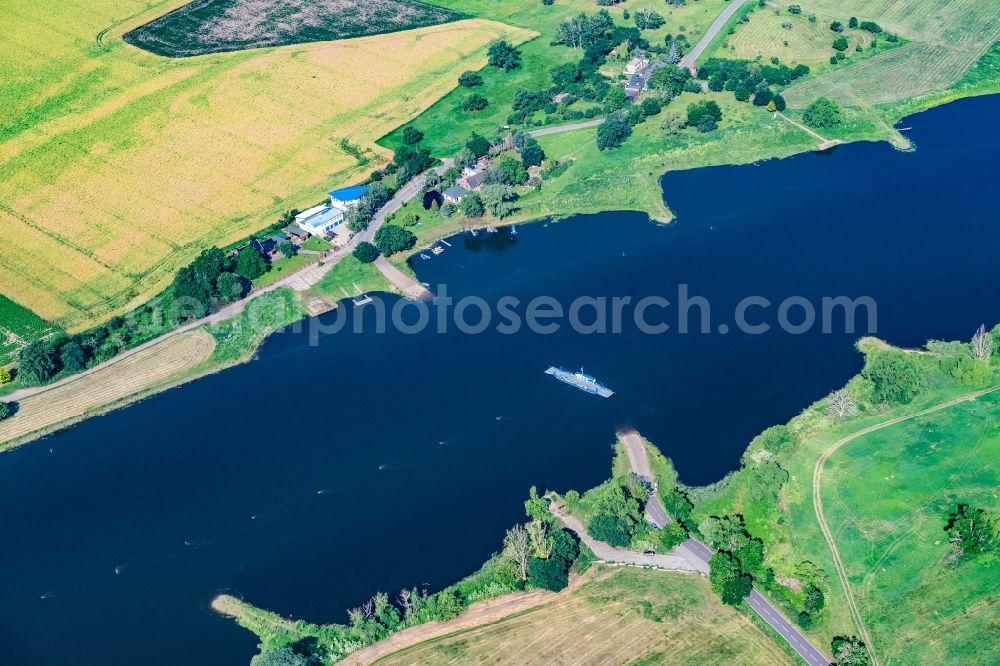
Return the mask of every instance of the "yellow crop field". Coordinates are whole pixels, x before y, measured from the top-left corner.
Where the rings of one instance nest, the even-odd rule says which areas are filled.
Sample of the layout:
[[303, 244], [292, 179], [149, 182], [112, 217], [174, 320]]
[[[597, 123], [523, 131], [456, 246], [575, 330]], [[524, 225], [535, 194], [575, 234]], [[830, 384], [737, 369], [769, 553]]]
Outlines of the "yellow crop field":
[[714, 596], [707, 581], [701, 577], [628, 568], [600, 572], [600, 576], [553, 597], [551, 601], [495, 621], [416, 644], [373, 662], [382, 665], [485, 663], [550, 664], [721, 664], [776, 665], [794, 663], [780, 647], [732, 607], [724, 606]]
[[[386, 155], [373, 141], [416, 116], [453, 87], [460, 72], [485, 66], [487, 43], [501, 37], [517, 44], [535, 36], [531, 31], [484, 20], [468, 20], [378, 36], [177, 59], [156, 56], [123, 43], [120, 36], [126, 31], [184, 3], [179, 1], [101, 0], [85, 3], [11, 0], [5, 3], [0, 28], [0, 60], [4, 81], [0, 101], [0, 293], [71, 332], [85, 328], [137, 306], [167, 286], [176, 270], [208, 245], [229, 243], [271, 222], [283, 210], [314, 204], [327, 189], [354, 182]], [[367, 165], [345, 150], [343, 140], [366, 151]]]

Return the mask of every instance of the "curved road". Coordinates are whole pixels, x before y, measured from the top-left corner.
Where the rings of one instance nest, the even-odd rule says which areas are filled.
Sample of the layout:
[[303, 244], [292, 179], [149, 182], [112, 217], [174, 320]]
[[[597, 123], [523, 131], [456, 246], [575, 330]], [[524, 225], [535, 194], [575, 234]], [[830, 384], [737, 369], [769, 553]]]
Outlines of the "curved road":
[[749, 0], [732, 0], [730, 5], [719, 15], [702, 38], [689, 53], [682, 58], [679, 65], [686, 68], [692, 66], [726, 23], [738, 10], [738, 9]]
[[853, 618], [864, 641], [874, 666], [879, 665], [869, 633], [854, 599], [847, 574], [834, 539], [823, 512], [821, 490], [822, 474], [828, 459], [841, 447], [859, 438], [874, 432], [912, 419], [919, 418], [964, 402], [974, 400], [984, 395], [1000, 390], [1000, 385], [958, 397], [912, 414], [900, 416], [863, 429], [842, 438], [823, 451], [816, 463], [814, 468], [812, 484], [812, 492], [814, 511], [822, 532], [831, 552], [835, 566]]
[[[765, 598], [756, 589], [752, 589], [747, 599], [748, 605], [791, 646], [800, 657], [812, 666], [830, 666], [830, 660], [825, 656]], [[652, 482], [652, 475], [645, 446], [640, 436], [634, 430], [620, 435], [630, 461], [633, 472]], [[707, 574], [709, 562], [713, 553], [706, 545], [692, 537], [672, 551], [686, 560], [693, 566], [700, 566], [699, 570]], [[647, 504], [647, 516], [654, 516], [653, 521], [663, 527], [670, 519], [655, 491]], [[663, 522], [659, 521], [656, 516], [662, 518]]]

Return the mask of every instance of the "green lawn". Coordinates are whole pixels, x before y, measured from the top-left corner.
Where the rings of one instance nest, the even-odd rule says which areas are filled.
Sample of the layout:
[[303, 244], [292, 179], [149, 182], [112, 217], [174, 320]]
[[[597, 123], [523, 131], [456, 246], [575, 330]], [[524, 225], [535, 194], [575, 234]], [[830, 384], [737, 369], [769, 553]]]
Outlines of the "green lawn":
[[378, 269], [372, 264], [362, 264], [351, 255], [341, 260], [325, 275], [321, 281], [312, 287], [312, 291], [329, 302], [334, 303], [345, 298], [344, 290], [351, 295], [357, 295], [359, 291], [363, 292], [378, 291], [391, 291], [391, 287]]
[[317, 256], [308, 254], [297, 254], [290, 257], [284, 257], [280, 255], [272, 260], [270, 270], [259, 278], [253, 281], [255, 288], [261, 288], [276, 282], [317, 261]]

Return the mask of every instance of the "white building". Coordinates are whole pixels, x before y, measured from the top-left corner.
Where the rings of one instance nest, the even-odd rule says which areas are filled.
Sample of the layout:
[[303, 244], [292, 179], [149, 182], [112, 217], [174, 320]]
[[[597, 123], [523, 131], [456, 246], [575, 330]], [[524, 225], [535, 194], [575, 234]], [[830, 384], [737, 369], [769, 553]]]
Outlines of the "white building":
[[330, 202], [315, 206], [300, 213], [295, 216], [295, 224], [313, 236], [331, 236], [341, 231], [338, 227], [344, 224], [344, 214], [350, 208], [357, 205], [362, 195], [371, 189], [367, 186], [353, 186], [329, 192]]

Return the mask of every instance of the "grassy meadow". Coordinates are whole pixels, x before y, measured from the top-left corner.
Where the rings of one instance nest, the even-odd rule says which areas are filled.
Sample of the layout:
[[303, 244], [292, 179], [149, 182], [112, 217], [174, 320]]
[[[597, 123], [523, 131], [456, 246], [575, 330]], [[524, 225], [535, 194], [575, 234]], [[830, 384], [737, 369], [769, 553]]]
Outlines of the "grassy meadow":
[[[790, 474], [777, 503], [750, 499], [746, 472], [739, 470], [713, 486], [691, 490], [696, 519], [736, 512], [744, 516], [749, 532], [764, 539], [768, 563], [784, 590], [770, 597], [793, 618], [802, 601], [801, 581], [818, 571], [827, 605], [806, 632], [818, 646], [827, 646], [835, 634], [858, 634], [827, 543], [817, 521], [813, 500], [814, 469], [822, 453], [847, 436], [858, 435], [835, 451], [826, 463], [820, 486], [823, 510], [845, 566], [852, 591], [880, 658], [889, 663], [982, 663], [990, 646], [976, 640], [1000, 621], [997, 605], [1000, 593], [994, 563], [969, 561], [953, 566], [947, 563], [948, 545], [943, 527], [954, 502], [969, 502], [994, 511], [1000, 508], [998, 454], [1000, 450], [1000, 396], [994, 393], [868, 432], [868, 428], [913, 415], [972, 393], [940, 370], [938, 357], [931, 354], [917, 355], [927, 374], [927, 386], [912, 403], [881, 410], [873, 408], [841, 421], [828, 414], [825, 400], [813, 405], [787, 425], [799, 438], [793, 450], [776, 455], [779, 463]], [[994, 370], [993, 385], [1000, 383], [1000, 372]]]
[[281, 211], [315, 202], [327, 189], [359, 180], [386, 156], [373, 141], [421, 112], [452, 88], [459, 73], [485, 65], [487, 43], [500, 36], [521, 43], [533, 32], [478, 19], [359, 39], [181, 59], [160, 58], [122, 42], [119, 34], [183, 3], [178, 0], [152, 6], [136, 0], [48, 6], [17, 0], [4, 8], [5, 21], [0, 26], [0, 61], [5, 71], [5, 86], [0, 98], [0, 228], [6, 241], [0, 249], [0, 282], [5, 295], [68, 331], [80, 330], [129, 310], [164, 289], [176, 271], [206, 246], [227, 244], [271, 223]]
[[5, 366], [14, 362], [20, 349], [31, 341], [45, 338], [58, 333], [58, 329], [43, 320], [31, 311], [0, 294], [0, 366]]
[[378, 664], [512, 663], [525, 664], [724, 664], [771, 665], [795, 663], [779, 647], [734, 608], [723, 606], [710, 589], [708, 582], [700, 577], [639, 569], [596, 567], [593, 578], [545, 603], [486, 625], [460, 630], [380, 658]]

